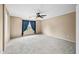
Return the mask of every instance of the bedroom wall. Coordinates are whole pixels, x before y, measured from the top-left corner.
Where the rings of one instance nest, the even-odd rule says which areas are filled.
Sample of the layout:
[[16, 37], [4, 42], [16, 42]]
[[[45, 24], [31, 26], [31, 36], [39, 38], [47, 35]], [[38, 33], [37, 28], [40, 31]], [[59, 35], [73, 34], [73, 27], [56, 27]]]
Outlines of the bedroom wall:
[[8, 11], [5, 5], [4, 6], [4, 42], [5, 48], [7, 43], [10, 39], [10, 16]]
[[0, 4], [0, 54], [2, 52], [3, 46], [3, 6], [4, 5]]
[[39, 34], [42, 32], [41, 24], [41, 20], [37, 20], [36, 23], [36, 33]]
[[22, 24], [22, 19], [18, 17], [12, 16], [10, 18], [10, 31], [11, 29], [10, 34], [11, 38], [20, 37], [21, 36]]
[[[11, 38], [21, 37], [22, 33], [22, 19], [19, 17], [11, 16], [10, 19], [10, 30], [11, 28], [10, 32]], [[39, 21], [36, 21], [36, 31], [37, 33], [41, 33], [41, 24], [40, 26], [41, 22], [42, 21], [37, 20]], [[24, 36], [28, 35], [29, 34], [34, 34], [34, 32], [31, 27], [29, 30], [24, 32]]]
[[76, 21], [75, 12], [71, 12], [73, 13], [70, 13], [63, 15], [55, 17], [45, 20], [42, 21], [42, 32], [47, 35], [58, 38], [63, 39], [68, 41], [75, 42], [76, 38], [75, 35], [76, 37]]

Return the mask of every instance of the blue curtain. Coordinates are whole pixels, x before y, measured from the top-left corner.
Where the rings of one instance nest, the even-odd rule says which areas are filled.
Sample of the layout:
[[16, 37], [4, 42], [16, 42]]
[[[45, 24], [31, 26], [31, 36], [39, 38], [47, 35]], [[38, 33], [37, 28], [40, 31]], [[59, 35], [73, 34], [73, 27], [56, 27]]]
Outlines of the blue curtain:
[[22, 35], [23, 37], [23, 33], [26, 29], [27, 31], [28, 24], [29, 26], [29, 21], [27, 20], [22, 20]]
[[31, 26], [34, 31], [35, 34], [36, 32], [36, 21], [30, 21]]

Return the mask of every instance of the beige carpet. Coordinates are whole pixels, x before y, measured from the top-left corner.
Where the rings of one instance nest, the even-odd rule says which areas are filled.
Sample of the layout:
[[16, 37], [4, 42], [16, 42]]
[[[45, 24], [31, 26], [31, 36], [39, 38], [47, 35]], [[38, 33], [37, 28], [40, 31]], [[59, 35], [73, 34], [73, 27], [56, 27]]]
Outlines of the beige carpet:
[[60, 39], [56, 38], [43, 35], [31, 35], [33, 36], [28, 36], [19, 38], [13, 39], [8, 43], [6, 48], [4, 52], [4, 53], [9, 54], [7, 53], [12, 54], [65, 54], [63, 53], [70, 54], [74, 54], [76, 49], [75, 48], [75, 43], [74, 43]]

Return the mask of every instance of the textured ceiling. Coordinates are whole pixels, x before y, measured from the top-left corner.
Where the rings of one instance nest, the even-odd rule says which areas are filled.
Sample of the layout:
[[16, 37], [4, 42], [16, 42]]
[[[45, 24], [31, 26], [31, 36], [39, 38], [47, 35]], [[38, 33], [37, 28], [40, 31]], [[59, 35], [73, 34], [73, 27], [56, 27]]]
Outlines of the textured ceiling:
[[57, 16], [66, 14], [72, 12], [74, 12], [76, 8], [75, 6], [77, 5], [69, 4], [6, 4], [6, 6], [11, 16], [15, 16], [20, 17], [24, 19], [26, 19], [31, 16], [35, 16], [35, 14], [36, 16], [35, 11], [38, 12], [35, 10], [40, 9], [43, 13], [44, 14], [48, 15], [44, 18], [47, 19], [48, 18]]

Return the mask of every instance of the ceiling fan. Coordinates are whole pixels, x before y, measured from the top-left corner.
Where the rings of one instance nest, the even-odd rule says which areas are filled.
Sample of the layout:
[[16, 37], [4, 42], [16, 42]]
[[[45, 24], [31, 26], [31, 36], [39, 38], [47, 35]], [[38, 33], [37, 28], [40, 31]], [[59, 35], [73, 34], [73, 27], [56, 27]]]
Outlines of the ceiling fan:
[[38, 19], [39, 18], [43, 19], [43, 18], [47, 16], [48, 15], [44, 14], [46, 12], [39, 10], [41, 9], [36, 9], [34, 10], [35, 16], [32, 16], [32, 18]]
[[43, 18], [48, 15], [41, 15], [41, 13], [39, 12], [37, 13], [36, 14], [36, 18], [41, 17], [39, 18]]

